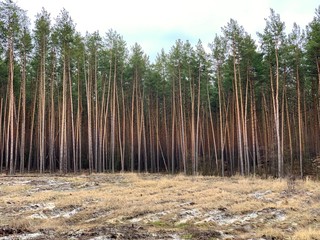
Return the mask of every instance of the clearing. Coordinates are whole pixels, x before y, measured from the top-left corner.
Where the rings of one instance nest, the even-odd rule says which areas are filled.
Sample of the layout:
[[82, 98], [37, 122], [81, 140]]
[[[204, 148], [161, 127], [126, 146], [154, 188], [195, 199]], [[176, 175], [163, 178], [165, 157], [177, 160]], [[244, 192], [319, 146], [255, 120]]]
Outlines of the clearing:
[[174, 175], [146, 174], [126, 174], [67, 175], [63, 176], [46, 175], [32, 176], [16, 176], [12, 177], [0, 175], [0, 240], [19, 239], [90, 239], [94, 240], [115, 239], [253, 239], [259, 240], [284, 239], [320, 239], [320, 187], [319, 182], [309, 180], [289, 182], [287, 180], [233, 177], [228, 178]]

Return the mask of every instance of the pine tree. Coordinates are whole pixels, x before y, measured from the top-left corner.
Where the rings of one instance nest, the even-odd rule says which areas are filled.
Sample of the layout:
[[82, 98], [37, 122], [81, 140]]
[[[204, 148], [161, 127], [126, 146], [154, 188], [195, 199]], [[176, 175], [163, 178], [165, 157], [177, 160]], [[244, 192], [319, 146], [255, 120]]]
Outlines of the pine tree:
[[50, 36], [50, 16], [43, 8], [41, 13], [37, 15], [37, 18], [35, 23], [34, 38], [39, 60], [38, 59], [39, 67], [38, 66], [39, 72], [38, 74], [39, 78], [39, 90], [38, 95], [39, 93], [38, 112], [38, 122], [39, 130], [38, 128], [39, 140], [38, 144], [39, 148], [39, 159], [40, 163], [39, 170], [41, 174], [45, 169], [45, 159], [46, 151], [45, 146], [46, 138], [45, 140], [46, 132], [46, 83], [47, 69], [46, 71], [47, 60], [48, 44]]
[[273, 110], [275, 127], [276, 142], [278, 169], [277, 176], [282, 178], [283, 174], [283, 153], [281, 145], [280, 126], [280, 107], [279, 103], [280, 85], [280, 81], [279, 50], [281, 53], [281, 47], [284, 42], [285, 38], [284, 29], [285, 31], [285, 24], [280, 20], [280, 15], [275, 13], [275, 11], [271, 8], [269, 17], [266, 21], [266, 26], [263, 34], [260, 33], [258, 34], [261, 40], [262, 44], [262, 49], [269, 63], [270, 67], [270, 78]]
[[[71, 80], [70, 76], [71, 66], [71, 44], [73, 40], [75, 29], [74, 24], [68, 12], [64, 8], [60, 13], [56, 20], [56, 25], [54, 26], [58, 41], [59, 45], [59, 49], [62, 63], [62, 89], [61, 112], [60, 110], [61, 116], [59, 126], [60, 141], [59, 154], [59, 169], [61, 173], [66, 173], [68, 170], [68, 158], [69, 152], [68, 148], [71, 147], [68, 143], [68, 137], [71, 135], [67, 134], [67, 124], [68, 120], [67, 114], [70, 113], [67, 109], [70, 102], [72, 106], [72, 95], [68, 94], [68, 86]], [[74, 139], [71, 140], [74, 142]]]

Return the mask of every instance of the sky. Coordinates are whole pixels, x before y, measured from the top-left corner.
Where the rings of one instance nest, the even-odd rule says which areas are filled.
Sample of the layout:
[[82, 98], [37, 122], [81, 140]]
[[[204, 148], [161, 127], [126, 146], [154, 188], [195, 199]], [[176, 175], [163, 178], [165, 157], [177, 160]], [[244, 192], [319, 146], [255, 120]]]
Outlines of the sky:
[[109, 29], [113, 29], [123, 36], [129, 48], [136, 42], [140, 45], [152, 61], [162, 48], [168, 53], [177, 39], [189, 40], [194, 46], [200, 38], [205, 48], [212, 42], [216, 34], [221, 35], [221, 28], [227, 25], [231, 18], [235, 20], [256, 40], [256, 32], [263, 32], [265, 25], [265, 20], [270, 14], [270, 8], [274, 9], [276, 13], [280, 14], [281, 20], [286, 23], [286, 31], [291, 32], [294, 21], [303, 28], [312, 20], [315, 15], [315, 9], [320, 6], [319, 0], [156, 0], [52, 0], [16, 0], [18, 6], [27, 11], [29, 17], [34, 23], [35, 15], [40, 12], [43, 6], [50, 13], [53, 24], [56, 17], [64, 7], [69, 12], [71, 17], [76, 25], [76, 29], [84, 35], [87, 32], [91, 33], [98, 30], [102, 37]]

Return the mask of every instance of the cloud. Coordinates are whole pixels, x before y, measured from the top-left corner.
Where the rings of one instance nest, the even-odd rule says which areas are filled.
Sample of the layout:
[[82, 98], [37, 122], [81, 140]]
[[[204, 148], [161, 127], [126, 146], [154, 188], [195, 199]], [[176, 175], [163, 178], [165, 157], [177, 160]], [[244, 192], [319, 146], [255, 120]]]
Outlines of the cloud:
[[111, 28], [115, 30], [122, 35], [129, 46], [137, 42], [142, 46], [146, 53], [155, 55], [163, 47], [167, 52], [177, 39], [188, 40], [195, 45], [200, 38], [204, 46], [213, 41], [215, 34], [221, 34], [221, 27], [225, 26], [231, 18], [237, 20], [239, 24], [243, 26], [245, 30], [255, 38], [257, 31], [262, 32], [265, 26], [265, 19], [270, 15], [270, 8], [274, 8], [275, 11], [280, 14], [282, 21], [286, 21], [287, 29], [291, 29], [294, 20], [303, 27], [312, 20], [314, 13], [314, 9], [320, 4], [315, 0], [302, 1], [298, 0], [245, 0], [241, 1], [237, 0], [165, 0], [160, 1], [144, 0], [92, 0], [88, 1], [68, 0], [18, 0], [18, 5], [25, 9], [29, 10], [29, 16], [32, 17], [38, 12], [40, 12], [42, 6], [46, 8], [53, 18], [57, 16], [62, 8], [68, 10], [72, 18], [77, 25], [77, 30], [84, 34], [86, 31], [91, 32], [98, 30], [102, 36]]

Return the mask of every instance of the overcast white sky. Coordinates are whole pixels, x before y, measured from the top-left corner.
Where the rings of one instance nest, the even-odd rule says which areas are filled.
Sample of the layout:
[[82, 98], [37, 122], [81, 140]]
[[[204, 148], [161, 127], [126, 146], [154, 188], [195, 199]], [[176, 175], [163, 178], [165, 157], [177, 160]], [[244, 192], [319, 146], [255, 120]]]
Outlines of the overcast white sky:
[[265, 19], [269, 16], [271, 7], [280, 14], [281, 20], [286, 22], [287, 31], [291, 31], [294, 21], [304, 28], [313, 19], [316, 8], [320, 5], [319, 0], [156, 0], [46, 0], [16, 0], [18, 5], [23, 9], [28, 11], [28, 15], [34, 22], [34, 17], [43, 7], [51, 14], [52, 23], [63, 7], [70, 13], [70, 14], [76, 25], [77, 30], [84, 34], [86, 31], [91, 32], [98, 30], [102, 36], [111, 28], [115, 30], [122, 35], [129, 46], [132, 46], [135, 42], [139, 43], [152, 60], [163, 47], [167, 53], [177, 39], [188, 40], [193, 44], [197, 43], [198, 39], [202, 40], [204, 46], [213, 41], [214, 37], [216, 33], [221, 34], [221, 27], [225, 26], [231, 18], [237, 20], [239, 24], [243, 26], [245, 30], [255, 38], [257, 31], [262, 32], [265, 26]]

